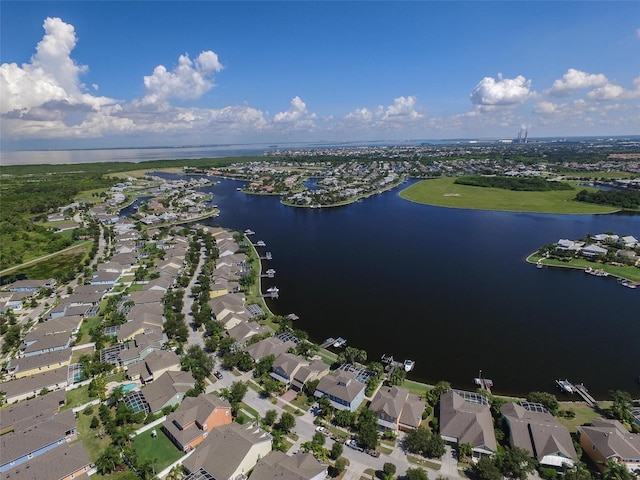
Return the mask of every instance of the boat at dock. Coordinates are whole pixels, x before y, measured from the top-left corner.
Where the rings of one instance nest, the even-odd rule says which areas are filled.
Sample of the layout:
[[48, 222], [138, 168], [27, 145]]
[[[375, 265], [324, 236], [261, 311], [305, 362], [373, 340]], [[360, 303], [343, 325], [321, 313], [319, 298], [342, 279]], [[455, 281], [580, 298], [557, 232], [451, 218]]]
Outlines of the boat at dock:
[[481, 388], [486, 390], [490, 393], [491, 393], [491, 389], [493, 386], [493, 382], [491, 379], [483, 378], [482, 375], [482, 370], [479, 371], [479, 376], [475, 378], [474, 379], [474, 383]]
[[346, 343], [346, 339], [342, 338], [343, 337], [338, 337], [332, 346], [338, 348], [344, 346]]
[[403, 364], [405, 372], [409, 372], [410, 371], [414, 368], [415, 364], [415, 361], [408, 359], [406, 359]]
[[250, 229], [246, 229], [244, 232], [246, 236], [254, 235], [255, 233], [254, 231]]
[[556, 384], [563, 392], [567, 393], [572, 394], [576, 392], [575, 388], [569, 381], [565, 379], [566, 380], [556, 380]]

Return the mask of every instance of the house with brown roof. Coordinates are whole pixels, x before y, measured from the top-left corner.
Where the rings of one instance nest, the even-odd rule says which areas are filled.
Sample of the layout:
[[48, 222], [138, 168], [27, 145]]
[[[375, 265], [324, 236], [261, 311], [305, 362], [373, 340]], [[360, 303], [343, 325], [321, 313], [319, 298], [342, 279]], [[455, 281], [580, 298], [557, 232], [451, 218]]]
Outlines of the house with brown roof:
[[381, 387], [372, 400], [369, 409], [376, 413], [378, 428], [383, 431], [391, 431], [395, 433], [399, 431], [406, 431], [417, 428], [420, 424], [426, 404], [419, 396], [412, 394], [406, 389], [396, 386], [390, 387]]
[[169, 415], [163, 425], [163, 429], [167, 435], [176, 445], [180, 449], [187, 452], [200, 444], [214, 428], [232, 423], [231, 405], [226, 401], [212, 394], [201, 394], [197, 397], [186, 397], [177, 410]]
[[560, 424], [542, 405], [525, 402], [520, 404], [509, 402], [502, 405], [501, 412], [509, 428], [511, 445], [523, 448], [543, 466], [561, 469], [565, 467], [572, 468], [578, 459], [571, 436], [567, 428]]
[[251, 474], [251, 480], [323, 480], [328, 476], [327, 466], [322, 464], [309, 452], [304, 453], [300, 452], [290, 456], [280, 451], [273, 451], [266, 456], [260, 459]]
[[273, 329], [268, 326], [263, 326], [256, 322], [242, 321], [234, 327], [230, 329], [226, 332], [229, 337], [233, 338], [238, 345], [245, 346], [247, 341], [252, 337], [256, 335], [263, 335], [269, 333], [274, 333]]
[[600, 470], [604, 471], [609, 460], [625, 465], [630, 472], [640, 472], [640, 435], [631, 433], [618, 421], [599, 418], [593, 420], [590, 426], [579, 426], [580, 444], [583, 450]]
[[479, 394], [454, 390], [450, 390], [440, 396], [440, 418], [439, 423], [440, 435], [445, 441], [458, 445], [465, 443], [472, 444], [473, 457], [490, 456], [496, 452], [497, 446], [491, 413], [487, 398]]
[[293, 374], [293, 378], [291, 381], [291, 386], [292, 390], [301, 391], [305, 383], [321, 378], [328, 374], [330, 370], [328, 365], [318, 358], [311, 361], [308, 365], [303, 365]]
[[257, 362], [261, 359], [269, 355], [274, 355], [277, 359], [281, 354], [285, 353], [296, 346], [295, 342], [288, 340], [284, 341], [276, 337], [268, 337], [244, 348], [245, 353], [246, 352]]
[[241, 425], [235, 422], [230, 424], [214, 428], [207, 437], [191, 455], [183, 461], [183, 465], [190, 474], [200, 474], [203, 479], [207, 474], [217, 480], [235, 480], [240, 475], [246, 475], [255, 466], [259, 459], [264, 457], [272, 451], [272, 436], [262, 429], [251, 424]]
[[338, 370], [332, 374], [323, 376], [320, 380], [314, 393], [315, 398], [328, 397], [332, 405], [339, 410], [346, 410], [355, 411], [363, 401], [365, 396], [366, 384], [358, 381], [355, 373], [350, 371]]

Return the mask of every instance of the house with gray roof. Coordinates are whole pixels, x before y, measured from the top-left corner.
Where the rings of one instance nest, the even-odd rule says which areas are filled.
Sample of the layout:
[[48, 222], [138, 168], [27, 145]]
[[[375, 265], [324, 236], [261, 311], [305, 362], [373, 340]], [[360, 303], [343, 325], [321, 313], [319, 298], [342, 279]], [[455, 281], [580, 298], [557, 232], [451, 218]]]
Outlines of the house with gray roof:
[[2, 476], [3, 480], [58, 480], [72, 478], [76, 480], [81, 479], [89, 479], [89, 473], [93, 468], [93, 464], [89, 458], [82, 442], [78, 442], [73, 444], [64, 443], [56, 448], [45, 452], [40, 455], [29, 458], [24, 462], [5, 471]]
[[254, 469], [251, 475], [251, 480], [323, 480], [328, 476], [327, 466], [322, 464], [309, 452], [304, 453], [300, 452], [290, 456], [280, 451], [273, 451], [266, 456], [260, 459]]
[[68, 370], [67, 366], [57, 369], [13, 380], [0, 384], [0, 390], [5, 391], [5, 399], [6, 403], [14, 403], [38, 395], [43, 389], [52, 390], [64, 389], [68, 384], [67, 374]]
[[608, 250], [598, 245], [592, 244], [582, 248], [581, 253], [583, 256], [590, 257], [596, 257], [602, 255], [606, 255], [608, 252]]
[[520, 404], [509, 402], [502, 405], [501, 412], [509, 428], [511, 445], [523, 448], [543, 466], [561, 469], [565, 467], [572, 468], [578, 459], [571, 436], [567, 428], [562, 425], [541, 405], [524, 402]]
[[365, 396], [366, 384], [358, 381], [356, 374], [354, 372], [338, 370], [331, 374], [323, 376], [320, 380], [314, 393], [315, 398], [328, 397], [332, 405], [339, 410], [346, 410], [355, 411], [363, 401]]
[[77, 438], [77, 432], [75, 424], [75, 415], [70, 409], [47, 418], [42, 418], [40, 422], [32, 424], [23, 430], [13, 432], [0, 436], [0, 474], [18, 466], [31, 459]]
[[137, 412], [143, 410], [147, 413], [158, 413], [168, 406], [180, 404], [184, 398], [186, 392], [195, 386], [195, 380], [190, 372], [182, 371], [167, 371], [156, 380], [146, 385], [138, 392], [133, 392], [124, 398], [125, 403]]
[[295, 374], [303, 365], [308, 365], [309, 361], [302, 357], [291, 353], [281, 353], [275, 360], [272, 366], [272, 371], [270, 375], [277, 380], [283, 382], [288, 388]]
[[458, 445], [465, 443], [472, 444], [473, 457], [490, 456], [496, 452], [497, 446], [490, 408], [486, 397], [475, 393], [450, 390], [440, 396], [440, 418], [439, 423], [440, 435], [445, 441]]
[[10, 376], [14, 378], [19, 378], [63, 367], [69, 365], [72, 353], [72, 348], [67, 348], [56, 350], [49, 352], [41, 353], [43, 354], [16, 358], [10, 360], [7, 366], [7, 370]]
[[10, 432], [21, 431], [25, 430], [41, 422], [54, 416], [65, 402], [67, 393], [63, 390], [58, 390], [31, 399], [5, 406], [2, 408], [0, 418], [0, 436]]
[[132, 364], [127, 367], [127, 376], [133, 380], [140, 380], [144, 383], [150, 382], [158, 378], [167, 371], [179, 371], [181, 367], [180, 357], [174, 352], [170, 350], [154, 349], [142, 361]]
[[625, 465], [630, 472], [640, 473], [640, 435], [631, 433], [618, 421], [600, 418], [593, 420], [590, 426], [582, 426], [578, 429], [580, 436], [580, 445], [600, 471], [604, 471], [609, 460]]
[[203, 475], [207, 474], [217, 480], [235, 480], [240, 475], [246, 475], [255, 466], [259, 459], [268, 455], [272, 449], [272, 436], [262, 429], [251, 424], [241, 425], [235, 422], [228, 425], [221, 426], [213, 429], [192, 455], [184, 460], [183, 465], [190, 474], [195, 474], [199, 472], [202, 476], [196, 478], [209, 478]]
[[372, 400], [369, 409], [376, 413], [378, 428], [382, 431], [391, 431], [395, 433], [401, 430], [406, 431], [417, 428], [420, 424], [426, 404], [421, 398], [405, 389], [397, 386], [390, 387], [381, 387]]

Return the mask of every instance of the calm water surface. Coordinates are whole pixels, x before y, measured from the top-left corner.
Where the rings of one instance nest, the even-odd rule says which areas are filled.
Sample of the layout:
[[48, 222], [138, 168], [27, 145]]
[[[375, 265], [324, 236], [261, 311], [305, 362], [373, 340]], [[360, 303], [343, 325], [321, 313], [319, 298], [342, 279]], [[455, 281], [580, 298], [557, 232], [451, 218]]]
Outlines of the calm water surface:
[[236, 191], [239, 182], [225, 180], [209, 189], [223, 212], [208, 223], [241, 230], [250, 228], [257, 232], [254, 240], [264, 240], [274, 257], [264, 265], [277, 271], [275, 279], [264, 279], [263, 290], [275, 284], [280, 290], [280, 298], [268, 303], [275, 314], [295, 313], [300, 317], [295, 326], [308, 331], [312, 340], [320, 343], [328, 337], [343, 336], [351, 346], [367, 350], [370, 359], [378, 360], [384, 352], [398, 359], [413, 358], [417, 363], [409, 378], [432, 383], [448, 379], [457, 388], [474, 389], [472, 380], [481, 368], [484, 376], [493, 379], [496, 393], [523, 394], [535, 390], [553, 391], [555, 378], [566, 378], [574, 382], [583, 382], [594, 396], [605, 399], [610, 389], [623, 389], [640, 396], [640, 291], [620, 287], [614, 279], [593, 277], [578, 271], [545, 268], [540, 270], [524, 261], [529, 253], [560, 238], [578, 238], [587, 233], [610, 231], [640, 237], [640, 215], [554, 215], [477, 211], [440, 208], [412, 203], [399, 198], [400, 188], [345, 207], [326, 209], [298, 209], [282, 206], [277, 197], [253, 196]]

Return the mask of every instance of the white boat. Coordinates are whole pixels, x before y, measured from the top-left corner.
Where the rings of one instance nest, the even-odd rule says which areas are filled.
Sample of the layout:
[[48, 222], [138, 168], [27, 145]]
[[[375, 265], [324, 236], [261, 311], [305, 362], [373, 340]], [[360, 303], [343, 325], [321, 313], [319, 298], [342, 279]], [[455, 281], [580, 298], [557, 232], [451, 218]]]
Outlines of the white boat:
[[256, 233], [250, 229], [246, 229], [244, 233], [247, 235], [252, 235]]
[[403, 362], [404, 370], [407, 372], [411, 371], [414, 367], [415, 365], [415, 361], [407, 359]]
[[556, 384], [563, 392], [571, 394], [575, 393], [575, 389], [574, 387], [569, 381], [565, 379], [566, 380], [556, 380]]
[[340, 337], [335, 341], [336, 342], [332, 345], [337, 348], [344, 346], [346, 344], [346, 340], [341, 337]]

